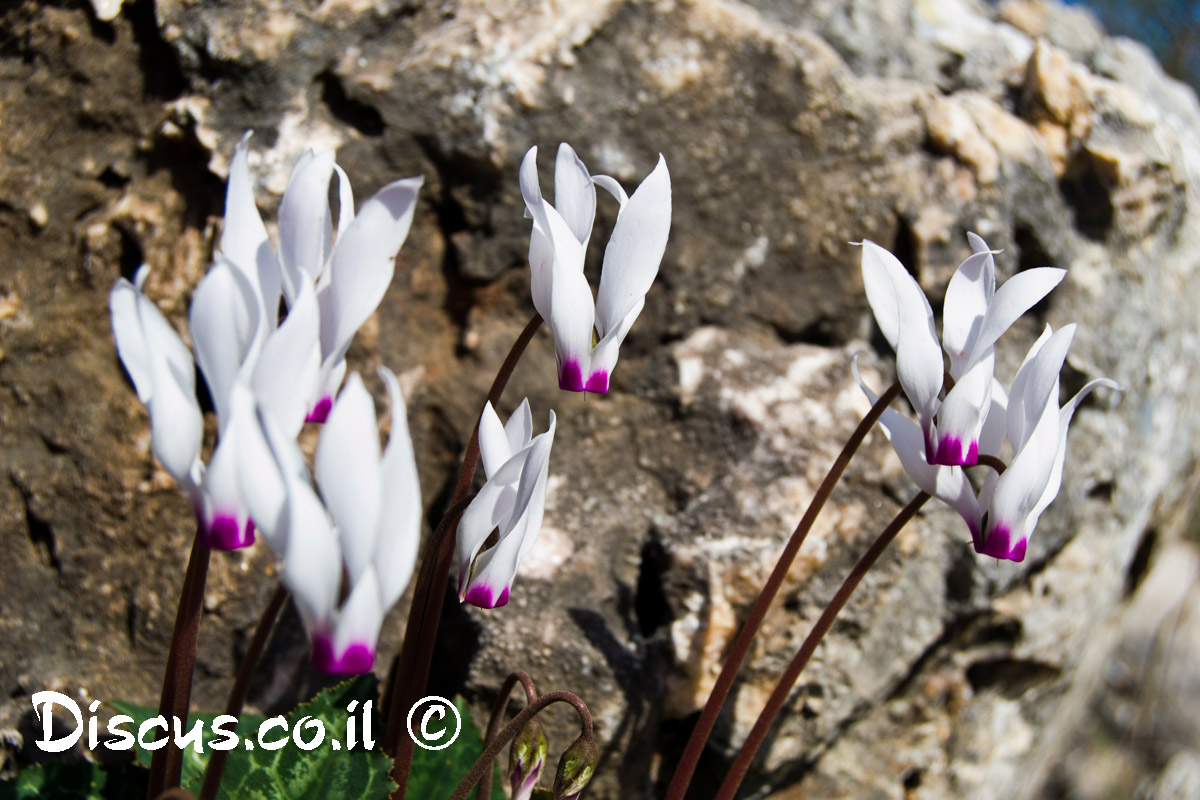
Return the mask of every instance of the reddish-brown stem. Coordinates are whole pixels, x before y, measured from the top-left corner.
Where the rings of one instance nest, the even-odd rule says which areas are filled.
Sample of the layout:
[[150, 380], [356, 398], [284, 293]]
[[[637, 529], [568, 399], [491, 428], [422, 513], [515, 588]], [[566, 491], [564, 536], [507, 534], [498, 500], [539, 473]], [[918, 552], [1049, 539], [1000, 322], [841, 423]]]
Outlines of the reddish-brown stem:
[[1003, 474], [1007, 467], [1001, 459], [995, 456], [981, 453], [978, 457], [978, 465], [989, 467], [994, 470], [999, 474]]
[[176, 744], [172, 734], [172, 720], [177, 717], [185, 727], [190, 703], [193, 670], [210, 553], [209, 548], [201, 543], [199, 530], [194, 538], [180, 596], [162, 688], [158, 713], [166, 720], [168, 743], [154, 753], [151, 763], [148, 797], [155, 798], [166, 790], [179, 785], [182, 768], [183, 751]]
[[[259, 662], [277, 618], [287, 599], [288, 593], [281, 581], [277, 586], [261, 615], [227, 701], [224, 714], [237, 717], [243, 710], [251, 679]], [[199, 800], [215, 800], [219, 788], [228, 756], [229, 750], [213, 750], [210, 755]]]
[[179, 787], [174, 787], [166, 790], [157, 796], [156, 800], [196, 800], [194, 796], [186, 790]]
[[[392, 754], [395, 760], [391, 775], [398, 787], [392, 796], [393, 800], [404, 800], [412, 758], [414, 743], [403, 731], [399, 722], [403, 717], [403, 712], [422, 696], [426, 688], [434, 643], [436, 639], [456, 538], [453, 526], [448, 526], [440, 542], [429, 542], [419, 573], [399, 661], [390, 690], [391, 701], [386, 723], [385, 751]], [[497, 404], [514, 369], [542, 322], [542, 318], [535, 313], [514, 343], [496, 376], [487, 398], [493, 405]], [[477, 421], [461, 465], [452, 502], [456, 504], [466, 497], [472, 483], [479, 459]], [[426, 570], [426, 564], [431, 562], [434, 568]]]
[[732, 646], [681, 757], [666, 794], [666, 800], [683, 800], [702, 753], [749, 649], [805, 538], [847, 466], [869, 431], [885, 410], [899, 395], [901, 388], [897, 381], [883, 393], [853, 432], [817, 490], [809, 506], [781, 554]]
[[774, 721], [782, 709], [800, 674], [863, 578], [903, 527], [930, 498], [929, 494], [921, 491], [896, 515], [855, 565], [817, 621], [790, 664], [780, 678], [750, 733], [735, 758], [716, 796], [716, 800], [733, 800], [748, 769]]
[[495, 737], [485, 744], [484, 750], [457, 787], [450, 800], [465, 800], [471, 791], [481, 779], [484, 773], [490, 771], [492, 763], [501, 751], [531, 718], [550, 705], [557, 702], [569, 703], [575, 708], [581, 719], [581, 738], [591, 739], [593, 732], [592, 719], [587, 707], [579, 697], [567, 691], [554, 691], [543, 695], [527, 706]]
[[[526, 697], [527, 705], [535, 702], [537, 698], [537, 693], [531, 677], [523, 671], [517, 670], [508, 675], [494, 703], [484, 739], [484, 747], [496, 737], [500, 729], [511, 691], [518, 682], [522, 684]], [[487, 769], [481, 777], [477, 794], [477, 800], [488, 800], [491, 796], [491, 786], [494, 770]]]

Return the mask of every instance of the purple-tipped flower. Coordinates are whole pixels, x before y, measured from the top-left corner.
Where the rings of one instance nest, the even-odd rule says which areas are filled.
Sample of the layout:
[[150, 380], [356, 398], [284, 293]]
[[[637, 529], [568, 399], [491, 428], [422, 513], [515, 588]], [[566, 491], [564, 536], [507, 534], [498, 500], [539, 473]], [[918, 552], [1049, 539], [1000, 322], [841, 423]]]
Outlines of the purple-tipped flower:
[[421, 507], [414, 456], [406, 420], [404, 400], [394, 374], [381, 368], [392, 402], [392, 428], [386, 449], [380, 453], [373, 401], [356, 373], [351, 375], [333, 406], [318, 442], [315, 471], [320, 496], [314, 491], [296, 443], [281, 431], [274, 419], [246, 390], [236, 394], [236, 416], [250, 421], [251, 436], [239, 453], [239, 479], [243, 495], [269, 543], [283, 558], [283, 577], [313, 638], [313, 665], [329, 674], [358, 674], [372, 669], [379, 630], [386, 612], [397, 601], [410, 579], [417, 555]]
[[543, 772], [548, 752], [548, 744], [543, 727], [535, 715], [526, 724], [513, 740], [510, 750], [509, 775], [512, 791], [511, 800], [529, 800]]
[[[665, 160], [660, 154], [657, 166], [630, 197], [611, 176], [592, 176], [571, 147], [564, 143], [558, 150], [555, 171], [555, 206], [545, 201], [541, 193], [536, 164], [537, 147], [530, 148], [520, 167], [520, 186], [533, 227], [530, 243], [531, 289], [535, 307], [554, 334], [560, 389], [605, 393], [623, 341], [642, 308], [665, 251], [671, 220], [671, 183]], [[617, 221], [606, 248], [598, 293], [595, 300], [582, 270], [596, 210], [596, 184], [610, 192], [620, 203]]]
[[1069, 424], [1077, 407], [1090, 392], [1099, 386], [1120, 389], [1115, 382], [1103, 378], [1090, 381], [1062, 407], [1058, 407], [1059, 375], [1076, 327], [1069, 324], [1055, 333], [1048, 326], [1031, 349], [1014, 380], [1008, 400], [1006, 418], [1007, 436], [1015, 455], [1003, 475], [989, 477], [981, 491], [981, 504], [988, 507], [985, 530], [973, 539], [976, 551], [985, 555], [1020, 562], [1026, 555], [1028, 541], [1041, 515], [1057, 495], [1061, 485]]
[[[121, 277], [110, 292], [110, 311], [118, 353], [151, 417], [151, 448], [166, 470], [188, 494], [199, 523], [199, 535], [202, 545], [226, 551], [254, 543], [254, 526], [239, 499], [233, 475], [233, 461], [238, 439], [234, 425], [224, 426], [209, 466], [199, 458], [204, 427], [195, 389], [195, 365], [191, 353], [159, 309], [143, 292], [149, 269], [143, 265], [132, 283]], [[227, 332], [230, 340], [238, 334], [235, 325]]]
[[[1070, 324], [1054, 334], [1049, 327], [1029, 352], [1008, 393], [993, 377], [995, 341], [1027, 310], [1060, 282], [1065, 271], [1049, 268], [1026, 270], [995, 290], [993, 254], [980, 237], [970, 234], [974, 254], [961, 264], [947, 289], [943, 333], [955, 387], [939, 402], [943, 365], [941, 348], [934, 333], [932, 311], [915, 281], [891, 254], [871, 242], [863, 242], [863, 273], [869, 301], [882, 331], [896, 351], [900, 383], [918, 415], [919, 424], [888, 408], [879, 419], [906, 472], [922, 490], [952, 506], [967, 523], [976, 552], [1014, 561], [1023, 561], [1029, 535], [1060, 487], [1068, 422], [1082, 398], [1099, 385], [1119, 387], [1105, 378], [1090, 382], [1060, 410], [1058, 406], [1059, 376], [1076, 327]], [[980, 454], [1000, 458], [1006, 438], [1015, 456], [1003, 475], [987, 474], [977, 495], [962, 467], [977, 464]], [[861, 387], [872, 403], [878, 396], [859, 377], [856, 358], [852, 369]]]
[[[257, 395], [273, 393], [275, 410], [287, 430], [297, 430], [305, 420], [324, 422], [346, 371], [345, 354], [357, 330], [376, 309], [393, 277], [395, 256], [408, 235], [422, 178], [416, 177], [391, 182], [364, 203], [356, 216], [353, 195], [347, 176], [335, 162], [332, 151], [307, 151], [296, 163], [280, 204], [278, 251], [273, 251], [255, 203], [248, 167], [248, 132], [235, 149], [227, 190], [225, 226], [220, 253], [240, 272], [256, 301], [261, 321], [255, 336], [254, 362], [264, 362], [264, 367], [248, 367], [258, 373], [251, 385]], [[281, 297], [287, 305], [289, 318], [301, 311], [306, 321], [304, 330], [285, 335], [286, 322], [276, 327], [277, 311]], [[335, 173], [339, 195], [337, 233], [335, 238], [329, 192]], [[282, 336], [287, 341], [271, 343]]]
[[863, 241], [862, 274], [867, 296], [880, 329], [897, 354], [897, 368], [901, 385], [917, 413], [929, 462], [953, 467], [977, 464], [980, 437], [993, 388], [994, 344], [1017, 319], [1058, 284], [1066, 272], [1060, 269], [1040, 268], [1023, 271], [996, 290], [993, 253], [981, 237], [969, 234], [974, 253], [958, 267], [948, 286], [943, 313], [943, 338], [955, 386], [939, 401], [945, 367], [942, 350], [936, 334], [932, 309], [916, 281], [892, 254], [870, 241]]
[[[532, 436], [532, 416], [526, 399], [513, 414], [506, 425], [502, 425], [490, 402], [486, 405], [479, 424], [478, 438], [481, 458], [487, 481], [462, 515], [457, 532], [457, 556], [459, 564], [459, 600], [484, 608], [495, 608], [506, 604], [520, 561], [533, 546], [540, 532], [547, 486], [548, 464], [556, 423], [554, 412], [550, 412], [548, 431]], [[492, 548], [479, 552], [487, 539], [497, 529], [500, 537]]]

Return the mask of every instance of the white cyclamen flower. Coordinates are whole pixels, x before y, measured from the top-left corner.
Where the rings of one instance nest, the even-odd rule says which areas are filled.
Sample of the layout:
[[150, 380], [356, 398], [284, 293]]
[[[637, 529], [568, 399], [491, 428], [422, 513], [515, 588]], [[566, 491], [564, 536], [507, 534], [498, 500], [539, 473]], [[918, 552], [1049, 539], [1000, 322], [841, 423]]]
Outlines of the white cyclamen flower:
[[[286, 429], [297, 431], [304, 420], [324, 422], [345, 372], [345, 354], [356, 332], [377, 307], [394, 275], [394, 259], [409, 232], [422, 177], [407, 178], [388, 184], [364, 203], [355, 215], [353, 194], [344, 171], [335, 163], [332, 151], [308, 151], [297, 161], [280, 204], [278, 251], [273, 251], [255, 202], [248, 168], [248, 133], [236, 148], [227, 189], [225, 227], [220, 247], [222, 256], [242, 274], [244, 284], [254, 294], [260, 321], [244, 369], [256, 373], [248, 379], [258, 396], [271, 396]], [[307, 321], [288, 335], [276, 321], [281, 296], [288, 307], [288, 318], [300, 313]], [[338, 179], [339, 205], [336, 242], [328, 192], [335, 173]]]
[[[535, 307], [554, 334], [560, 389], [607, 393], [610, 376], [617, 360], [620, 346], [643, 307], [665, 251], [671, 220], [671, 185], [665, 159], [660, 155], [657, 165], [630, 198], [611, 176], [592, 176], [571, 147], [564, 143], [559, 147], [555, 170], [555, 206], [545, 201], [540, 190], [536, 161], [537, 147], [530, 148], [522, 163], [519, 177], [527, 215], [534, 220], [530, 243], [531, 289]], [[596, 207], [596, 184], [610, 192], [621, 203], [618, 217], [605, 251], [598, 294], [594, 300], [583, 270]]]
[[303, 459], [294, 441], [282, 433], [271, 414], [255, 404], [250, 392], [243, 390], [236, 395], [237, 416], [250, 420], [253, 433], [240, 451], [239, 480], [243, 495], [269, 544], [283, 557], [283, 581], [293, 595], [313, 641], [313, 665], [328, 674], [359, 674], [372, 669], [382, 620], [406, 588], [417, 558], [421, 516], [421, 497], [402, 393], [393, 373], [379, 369], [391, 396], [392, 427], [387, 446], [381, 456], [373, 401], [357, 374], [352, 374], [334, 404], [318, 441], [315, 473], [319, 496], [310, 483]]
[[[157, 306], [143, 292], [149, 269], [143, 265], [132, 283], [121, 277], [110, 292], [110, 311], [118, 353], [151, 417], [151, 448], [166, 470], [188, 494], [197, 517], [201, 544], [229, 551], [254, 542], [254, 526], [241, 504], [234, 481], [233, 462], [238, 441], [234, 426], [224, 425], [210, 464], [206, 467], [200, 456], [204, 422], [196, 395], [194, 358]], [[214, 391], [214, 403], [220, 399]]]
[[1065, 459], [1068, 426], [1077, 407], [1088, 394], [1100, 385], [1119, 390], [1116, 382], [1103, 378], [1090, 381], [1060, 409], [1058, 402], [1060, 387], [1059, 375], [1074, 334], [1075, 325], [1067, 325], [1055, 333], [1048, 326], [1029, 352], [1012, 385], [1005, 412], [1006, 434], [1015, 456], [1002, 475], [990, 475], [980, 492], [981, 506], [988, 506], [988, 511], [982, 532], [974, 537], [976, 552], [1020, 563], [1026, 555], [1028, 541], [1041, 515], [1059, 493]]
[[996, 290], [993, 253], [978, 235], [969, 234], [974, 253], [958, 267], [947, 289], [943, 313], [943, 334], [955, 386], [940, 400], [945, 366], [930, 304], [914, 278], [891, 253], [870, 241], [862, 242], [862, 274], [868, 300], [883, 335], [896, 352], [899, 381], [916, 412], [924, 438], [928, 463], [954, 466], [977, 464], [980, 436], [993, 384], [994, 344], [1022, 314], [1040, 300], [1062, 280], [1066, 270], [1040, 267], [1023, 271]]
[[[532, 417], [527, 398], [504, 425], [488, 402], [479, 423], [478, 438], [480, 454], [487, 481], [462, 515], [457, 532], [457, 555], [459, 563], [459, 600], [484, 608], [495, 608], [506, 604], [520, 561], [533, 546], [540, 532], [545, 500], [549, 457], [556, 425], [555, 413], [550, 411], [548, 431], [532, 437]], [[481, 553], [480, 549], [493, 532], [498, 530], [499, 537], [495, 545]]]

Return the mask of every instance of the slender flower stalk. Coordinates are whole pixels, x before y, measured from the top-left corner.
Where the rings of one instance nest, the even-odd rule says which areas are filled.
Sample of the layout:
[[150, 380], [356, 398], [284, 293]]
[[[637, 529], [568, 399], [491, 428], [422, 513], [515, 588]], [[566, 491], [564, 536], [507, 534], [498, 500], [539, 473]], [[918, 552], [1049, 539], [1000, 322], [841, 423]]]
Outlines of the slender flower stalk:
[[[225, 707], [224, 714], [237, 718], [242, 712], [252, 676], [260, 660], [276, 621], [288, 597], [287, 589], [280, 582], [274, 591], [260, 618], [244, 657]], [[210, 753], [199, 800], [216, 800], [229, 753], [229, 750], [214, 750]]]
[[788, 667], [780, 678], [750, 733], [735, 758], [716, 796], [716, 800], [733, 800], [756, 754], [804, 668], [863, 578], [904, 526], [932, 496], [921, 491], [893, 519], [855, 565], [819, 618]]
[[[455, 546], [455, 535], [445, 535], [441, 542], [430, 542], [419, 572], [399, 662], [390, 691], [391, 700], [387, 721], [384, 750], [393, 755], [394, 764], [391, 776], [399, 787], [393, 794], [393, 800], [404, 800], [414, 745], [411, 737], [405, 736], [398, 722], [417, 699], [423, 696], [428, 679], [433, 646], [440, 623], [442, 604], [448, 584]], [[497, 374], [485, 401], [494, 405], [498, 403], [512, 373], [533, 336], [542, 323], [541, 315], [535, 313], [516, 340]], [[464, 500], [469, 492], [479, 460], [478, 424], [471, 437], [461, 464], [451, 505], [455, 507]]]
[[[160, 698], [159, 715], [168, 720], [175, 719], [186, 720], [189, 711], [193, 672], [210, 552], [197, 534], [193, 541], [176, 616]], [[152, 798], [169, 788], [179, 786], [182, 770], [183, 753], [172, 736], [166, 745], [153, 753], [151, 764], [148, 797]]]
[[[519, 682], [524, 690], [527, 706], [537, 700], [537, 692], [531, 677], [525, 671], [517, 670], [507, 676], [494, 702], [484, 738], [485, 745], [497, 736], [501, 727], [512, 690]], [[490, 800], [493, 770], [486, 770], [481, 778], [476, 800]], [[517, 790], [514, 784], [514, 797]]]
[[874, 401], [872, 408], [855, 429], [815, 493], [809, 506], [777, 561], [728, 653], [712, 690], [677, 765], [666, 795], [667, 800], [684, 800], [693, 774], [743, 662], [772, 602], [779, 590], [803, 542], [838, 481], [867, 434], [901, 392], [901, 385], [896, 382]]

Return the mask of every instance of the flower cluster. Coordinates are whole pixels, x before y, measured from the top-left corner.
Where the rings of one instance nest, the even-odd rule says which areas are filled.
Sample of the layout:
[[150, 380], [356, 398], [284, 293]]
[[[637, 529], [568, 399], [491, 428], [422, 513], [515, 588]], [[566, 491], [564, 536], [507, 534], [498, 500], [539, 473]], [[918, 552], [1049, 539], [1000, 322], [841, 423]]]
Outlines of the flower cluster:
[[[195, 291], [188, 321], [196, 360], [159, 309], [143, 293], [148, 270], [143, 266], [133, 283], [119, 278], [109, 297], [117, 350], [151, 418], [151, 449], [192, 500], [202, 545], [227, 551], [254, 543], [256, 525], [284, 562], [283, 575], [314, 635], [316, 664], [335, 672], [369, 669], [379, 624], [408, 582], [417, 544], [420, 499], [398, 384], [386, 373], [393, 400], [392, 438], [372, 482], [363, 471], [379, 460], [372, 408], [370, 437], [363, 430], [365, 389], [355, 376], [333, 403], [346, 371], [345, 354], [355, 333], [377, 307], [393, 277], [395, 256], [409, 233], [421, 177], [389, 183], [355, 212], [350, 183], [330, 152], [306, 152], [295, 166], [280, 205], [278, 247], [273, 249], [254, 201], [246, 134], [234, 153], [227, 187], [225, 224], [215, 262]], [[317, 471], [328, 515], [308, 483], [307, 468], [294, 440], [306, 420], [321, 422], [331, 420], [322, 436]], [[194, 378], [197, 363], [205, 379], [217, 418], [218, 440], [208, 465], [201, 458], [203, 424]], [[345, 562], [350, 590], [343, 611], [335, 613]], [[336, 174], [338, 195], [337, 240], [328, 194]], [[372, 565], [378, 556], [388, 556], [387, 569], [376, 573]], [[332, 425], [332, 408], [347, 408]], [[288, 311], [280, 322], [281, 300]]]
[[[1068, 325], [1054, 333], [1049, 326], [1033, 346], [1007, 392], [994, 376], [995, 344], [1007, 329], [1060, 282], [1066, 271], [1052, 268], [1027, 269], [996, 288], [994, 254], [981, 237], [969, 233], [973, 254], [958, 267], [948, 286], [943, 311], [943, 337], [938, 342], [932, 308], [918, 284], [891, 253], [869, 241], [862, 242], [862, 274], [867, 296], [880, 329], [895, 351], [900, 384], [916, 412], [917, 424], [893, 410], [885, 410], [880, 421], [906, 471], [922, 490], [949, 503], [967, 521], [977, 553], [1020, 562], [1025, 557], [1028, 539], [1042, 513], [1058, 493], [1065, 455], [1067, 427], [1080, 401], [1097, 386], [1118, 387], [1108, 379], [1093, 380], [1059, 408], [1059, 376], [1076, 326]], [[1006, 439], [1014, 457], [1003, 473], [991, 472], [976, 493], [963, 468], [978, 464], [981, 455], [1001, 458]], [[942, 348], [948, 356], [951, 387], [940, 400], [946, 371]], [[855, 364], [855, 376], [872, 403], [878, 398], [860, 378]]]

